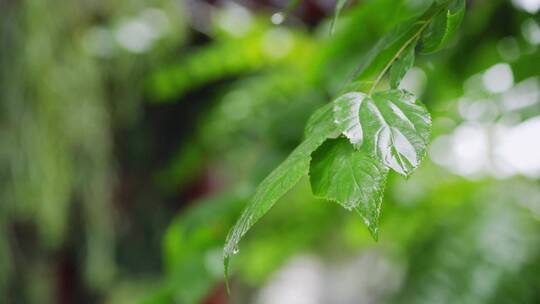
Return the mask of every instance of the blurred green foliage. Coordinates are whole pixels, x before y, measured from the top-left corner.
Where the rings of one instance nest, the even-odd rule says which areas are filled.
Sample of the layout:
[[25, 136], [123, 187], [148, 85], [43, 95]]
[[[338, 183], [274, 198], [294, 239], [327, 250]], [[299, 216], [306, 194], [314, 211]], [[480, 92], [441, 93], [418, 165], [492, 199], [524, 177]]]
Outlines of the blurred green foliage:
[[[428, 0], [355, 0], [341, 11], [334, 33], [330, 36], [331, 8], [321, 22], [307, 27], [301, 17], [306, 4], [300, 4], [281, 25], [271, 24], [271, 15], [286, 8], [263, 6], [252, 0], [250, 7], [227, 1], [214, 4], [201, 1], [73, 1], [0, 1], [0, 303], [204, 303], [223, 303], [222, 248], [225, 236], [259, 182], [300, 142], [306, 122], [312, 112], [341, 92], [362, 59], [381, 36], [399, 22], [420, 12], [432, 2]], [[379, 230], [379, 242], [374, 242], [359, 217], [312, 196], [308, 178], [303, 178], [249, 233], [231, 267], [232, 303], [260, 303], [260, 293], [277, 278], [275, 273], [297, 255], [314, 255], [329, 269], [374, 252], [391, 266], [394, 285], [369, 270], [333, 284], [361, 288], [368, 278], [366, 298], [381, 303], [539, 303], [540, 239], [540, 190], [537, 175], [521, 173], [504, 175], [463, 169], [442, 163], [436, 156], [438, 144], [466, 126], [482, 126], [492, 131], [524, 124], [540, 116], [539, 88], [539, 16], [515, 4], [519, 1], [469, 0], [463, 25], [447, 48], [435, 54], [417, 57], [413, 70], [402, 81], [428, 106], [434, 121], [432, 156], [407, 180], [390, 173]], [[498, 64], [509, 64], [512, 78], [509, 89], [493, 92], [486, 84], [486, 71]], [[321, 288], [331, 303], [340, 303], [330, 281]], [[533, 101], [517, 107], [506, 100], [529, 100], [522, 96], [533, 96]], [[522, 95], [508, 95], [520, 86], [526, 89]], [[528, 137], [528, 144], [538, 145], [538, 137]], [[469, 109], [482, 108], [479, 114]]]

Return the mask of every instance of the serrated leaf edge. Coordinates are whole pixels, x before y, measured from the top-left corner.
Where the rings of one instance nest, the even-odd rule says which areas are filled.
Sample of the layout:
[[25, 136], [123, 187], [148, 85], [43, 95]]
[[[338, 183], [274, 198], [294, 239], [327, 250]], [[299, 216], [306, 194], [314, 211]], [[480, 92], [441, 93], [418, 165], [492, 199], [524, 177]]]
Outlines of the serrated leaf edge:
[[[372, 237], [377, 242], [379, 238], [378, 231], [378, 227], [380, 219], [382, 212], [382, 204], [386, 187], [389, 172], [387, 167], [383, 164], [382, 164], [386, 170], [386, 171], [382, 173], [383, 177], [380, 184], [380, 188], [377, 192], [379, 195], [379, 203], [377, 207], [377, 215], [375, 223], [369, 223], [369, 219], [366, 218], [358, 209], [359, 204], [356, 206], [349, 209], [345, 207], [339, 202], [337, 198], [333, 197], [327, 197], [315, 194], [312, 190], [313, 196], [318, 199], [325, 200], [332, 202], [340, 206], [344, 209], [348, 211], [354, 210], [361, 217], [369, 232]], [[368, 154], [365, 155], [377, 162], [380, 161]], [[311, 186], [311, 169], [308, 175]], [[311, 167], [311, 159], [310, 161], [310, 169]]]

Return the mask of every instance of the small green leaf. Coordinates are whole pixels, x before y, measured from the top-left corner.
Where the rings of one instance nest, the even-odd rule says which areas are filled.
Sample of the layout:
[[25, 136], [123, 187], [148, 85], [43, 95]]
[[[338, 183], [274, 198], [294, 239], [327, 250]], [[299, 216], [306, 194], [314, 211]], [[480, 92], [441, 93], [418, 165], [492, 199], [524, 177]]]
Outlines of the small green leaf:
[[391, 88], [397, 88], [408, 70], [413, 66], [415, 57], [415, 49], [416, 43], [412, 43], [405, 49], [401, 55], [392, 65], [390, 72], [390, 76], [389, 74]]
[[339, 17], [340, 14], [343, 9], [348, 1], [349, 0], [337, 0], [336, 3], [334, 12], [334, 16], [332, 20], [330, 28], [330, 32], [333, 33], [335, 29], [335, 26]]
[[409, 20], [401, 23], [388, 33], [370, 50], [362, 64], [359, 68], [355, 76], [354, 80], [359, 81], [375, 81], [380, 73], [386, 70], [386, 67], [393, 63], [403, 50], [405, 48], [414, 43], [422, 32], [427, 26], [428, 19], [426, 17], [415, 20]]
[[440, 49], [452, 38], [463, 19], [465, 12], [466, 4], [466, 0], [453, 0], [448, 6], [447, 8], [435, 16], [433, 20], [428, 27], [425, 32], [422, 40], [423, 44], [422, 53], [431, 53]]
[[311, 153], [317, 149], [326, 139], [338, 133], [335, 126], [332, 121], [332, 106], [326, 105], [314, 113], [310, 119], [308, 124], [307, 137], [287, 158], [287, 159], [259, 184], [253, 197], [248, 203], [241, 216], [229, 233], [227, 237], [224, 249], [224, 257], [225, 275], [227, 278], [229, 261], [230, 257], [238, 251], [238, 244], [242, 238], [248, 231], [263, 215], [267, 213], [277, 200], [287, 193], [300, 179], [308, 173], [311, 157]]
[[380, 213], [384, 186], [388, 170], [380, 162], [369, 156], [367, 152], [362, 149], [357, 152], [343, 137], [327, 141], [313, 153], [310, 169], [310, 181], [313, 193], [318, 196], [338, 203], [348, 210], [354, 210], [360, 214], [373, 237], [377, 240], [378, 230], [378, 221]]
[[[436, 2], [419, 17], [402, 22], [386, 34], [378, 42], [368, 53], [365, 59], [359, 67], [354, 76], [354, 80], [359, 81], [373, 81], [373, 87], [377, 85], [381, 77], [406, 48], [416, 43], [421, 35], [425, 34], [428, 27], [433, 26], [433, 22], [437, 15], [448, 10], [450, 0], [441, 0]], [[451, 28], [455, 31], [460, 23], [454, 24], [457, 19], [453, 19]], [[452, 2], [457, 1], [462, 0], [452, 0]]]
[[341, 96], [334, 101], [334, 118], [338, 128], [350, 141], [357, 148], [366, 148], [369, 153], [377, 158], [388, 167], [403, 175], [408, 176], [419, 164], [425, 153], [431, 129], [431, 119], [429, 113], [423, 105], [417, 101], [413, 94], [400, 90], [389, 90], [376, 93], [371, 97], [359, 92], [352, 92]]

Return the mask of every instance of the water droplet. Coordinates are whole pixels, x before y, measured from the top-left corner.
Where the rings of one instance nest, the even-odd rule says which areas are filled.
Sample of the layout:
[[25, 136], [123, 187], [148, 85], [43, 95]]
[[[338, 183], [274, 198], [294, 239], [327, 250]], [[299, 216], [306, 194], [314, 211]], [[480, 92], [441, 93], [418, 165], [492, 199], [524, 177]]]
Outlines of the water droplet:
[[240, 248], [236, 247], [234, 248], [232, 253], [234, 254], [238, 254], [239, 253], [239, 249]]

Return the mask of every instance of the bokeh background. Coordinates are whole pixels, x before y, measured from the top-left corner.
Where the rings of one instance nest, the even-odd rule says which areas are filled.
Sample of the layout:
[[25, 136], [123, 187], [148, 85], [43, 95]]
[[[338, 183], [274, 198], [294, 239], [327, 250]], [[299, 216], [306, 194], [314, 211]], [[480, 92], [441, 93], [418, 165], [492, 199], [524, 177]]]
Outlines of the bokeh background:
[[419, 95], [435, 119], [428, 157], [408, 181], [391, 173], [384, 199], [379, 242], [374, 241], [357, 216], [332, 203], [313, 198], [306, 178], [248, 233], [231, 265], [231, 295], [227, 297], [223, 282], [222, 249], [225, 236], [257, 185], [301, 140], [304, 124], [313, 110], [330, 101], [345, 84], [370, 47], [390, 28], [431, 4], [432, 0], [355, 0], [347, 5], [333, 35], [329, 31], [335, 0], [248, 0], [226, 1], [168, 0], [0, 0], [0, 303], [187, 303], [323, 304], [390, 303], [540, 303], [540, 0], [469, 0], [463, 27], [446, 49], [433, 55], [420, 56], [401, 86]]

